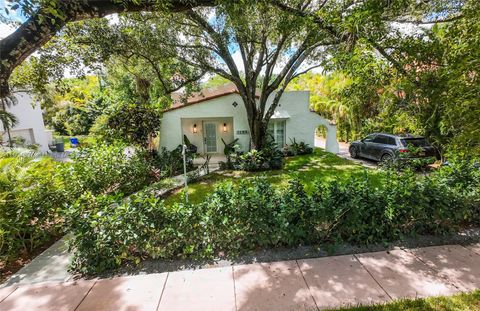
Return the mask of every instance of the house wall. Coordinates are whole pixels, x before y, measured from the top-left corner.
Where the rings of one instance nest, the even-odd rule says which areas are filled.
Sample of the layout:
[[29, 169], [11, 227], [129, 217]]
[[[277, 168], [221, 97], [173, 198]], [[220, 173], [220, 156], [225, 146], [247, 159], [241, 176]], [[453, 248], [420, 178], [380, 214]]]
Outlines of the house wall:
[[[315, 130], [324, 119], [317, 114], [310, 111], [310, 97], [308, 91], [296, 91], [294, 92], [285, 92], [282, 97], [276, 110], [279, 111], [286, 111], [290, 116], [290, 118], [286, 119], [286, 144], [290, 144], [294, 137], [297, 142], [303, 141], [312, 147], [314, 147]], [[268, 104], [268, 107], [271, 103], [271, 99]]]
[[[41, 108], [39, 103], [35, 103], [31, 95], [25, 92], [19, 92], [15, 93], [18, 103], [7, 108], [7, 110], [15, 115], [19, 121], [17, 125], [10, 130], [12, 138], [18, 136], [25, 138], [27, 144], [31, 144], [36, 143], [40, 145], [40, 150], [44, 152], [48, 151], [48, 137], [45, 130]], [[8, 136], [6, 132], [3, 131], [3, 123], [0, 129], [4, 141], [8, 141]]]
[[[201, 122], [196, 122], [198, 131], [197, 136], [190, 134], [194, 123], [192, 119], [198, 120], [215, 118], [219, 120], [229, 117], [233, 118], [233, 137], [230, 139], [238, 138], [238, 144], [243, 151], [248, 151], [250, 146], [250, 139], [247, 115], [241, 97], [237, 94], [230, 94], [203, 102], [165, 112], [162, 120], [161, 129], [160, 146], [171, 150], [178, 146], [182, 141], [182, 132], [189, 133], [188, 138], [203, 151], [202, 130]], [[286, 143], [289, 144], [291, 139], [295, 138], [297, 142], [302, 141], [314, 147], [315, 131], [319, 125], [326, 125], [329, 129], [336, 126], [330, 125], [329, 121], [310, 111], [310, 97], [308, 91], [296, 91], [294, 92], [285, 92], [282, 96], [276, 111], [285, 111], [291, 116], [286, 120]], [[267, 108], [271, 105], [274, 96], [271, 96], [267, 102]], [[235, 107], [232, 105], [233, 101], [239, 104]]]
[[[230, 117], [233, 121], [233, 133], [235, 138], [239, 138], [238, 144], [244, 151], [248, 150], [250, 138], [248, 134], [237, 134], [237, 131], [245, 131], [249, 132], [248, 121], [246, 115], [246, 111], [240, 96], [235, 94], [228, 95], [212, 99], [207, 102], [204, 102], [169, 111], [164, 113], [161, 125], [160, 146], [165, 147], [169, 150], [176, 148], [182, 141], [183, 135], [182, 124], [182, 120], [193, 119], [199, 120], [206, 119], [224, 119]], [[198, 131], [197, 137], [201, 137], [202, 130], [201, 123], [197, 123]], [[203, 150], [203, 141], [197, 146]], [[235, 108], [232, 104], [235, 102], [239, 103]], [[185, 132], [191, 131], [187, 127]], [[193, 123], [185, 126], [193, 126]], [[192, 137], [188, 136], [189, 140]]]

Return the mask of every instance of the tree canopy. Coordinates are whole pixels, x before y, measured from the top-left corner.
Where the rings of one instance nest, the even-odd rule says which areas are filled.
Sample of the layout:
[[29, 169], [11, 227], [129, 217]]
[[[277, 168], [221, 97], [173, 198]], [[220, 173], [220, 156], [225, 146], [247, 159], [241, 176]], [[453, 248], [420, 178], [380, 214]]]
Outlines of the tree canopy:
[[356, 1], [352, 0], [331, 1], [273, 0], [258, 1], [166, 0], [152, 0], [118, 1], [114, 0], [96, 1], [20, 0], [22, 1], [9, 2], [8, 9], [21, 12], [27, 17], [26, 21], [13, 33], [0, 41], [0, 63], [1, 67], [0, 82], [1, 87], [0, 97], [4, 97], [9, 93], [8, 80], [13, 70], [27, 57], [46, 43], [67, 24], [73, 21], [102, 17], [115, 13], [155, 11], [160, 12], [176, 12], [183, 11], [200, 6], [212, 6], [218, 4], [226, 4], [236, 7], [240, 14], [245, 6], [254, 3], [261, 5], [268, 3], [279, 8], [283, 11], [310, 19], [319, 25], [322, 29], [338, 38], [354, 43], [362, 37], [366, 38], [374, 44], [385, 57], [389, 57], [385, 47], [380, 44], [387, 38], [383, 36], [389, 29], [388, 25], [392, 22], [399, 23], [433, 23], [439, 20], [451, 20], [463, 17], [459, 12], [465, 1], [454, 1], [436, 0], [419, 2], [414, 0], [391, 1], [383, 0]]
[[[414, 1], [402, 1], [396, 2], [373, 0], [364, 2], [346, 1], [246, 1], [242, 2], [220, 1], [213, 8], [187, 9], [174, 15], [164, 12], [146, 12], [123, 14], [114, 23], [107, 21], [85, 21], [66, 28], [65, 34], [56, 49], [61, 50], [67, 47], [76, 54], [72, 59], [82, 58], [88, 66], [116, 57], [134, 75], [140, 77], [144, 83], [143, 88], [149, 88], [150, 81], [157, 80], [165, 94], [196, 81], [206, 73], [213, 73], [235, 84], [243, 100], [248, 115], [253, 148], [262, 148], [268, 123], [286, 87], [291, 80], [312, 68], [334, 64], [347, 66], [358, 47], [372, 49], [403, 74], [409, 75], [398, 59], [403, 55], [394, 44], [405, 37], [393, 24], [406, 22], [431, 23], [437, 20], [422, 20], [437, 12], [442, 12], [448, 18], [458, 17], [458, 8], [441, 1], [433, 1], [427, 4], [419, 4]], [[272, 95], [274, 99], [268, 108], [267, 99]]]
[[215, 0], [138, 0], [128, 1], [106, 0], [75, 0], [71, 1], [49, 0], [22, 0], [9, 3], [10, 9], [22, 12], [28, 18], [14, 32], [0, 41], [0, 98], [4, 98], [10, 94], [8, 80], [14, 69], [21, 64], [24, 60], [47, 42], [69, 22], [87, 19], [104, 17], [110, 14], [117, 13], [137, 11], [180, 11], [198, 6], [215, 4]]
[[307, 85], [312, 91], [312, 105], [315, 110], [337, 122], [341, 138], [350, 141], [372, 132], [379, 131], [394, 133], [411, 133], [425, 136], [434, 143], [442, 154], [480, 155], [479, 127], [476, 120], [480, 119], [478, 96], [480, 94], [478, 74], [480, 68], [478, 43], [480, 3], [467, 0], [458, 15], [463, 17], [448, 22], [434, 24], [417, 32], [399, 36], [389, 49], [389, 55], [395, 58], [395, 64], [383, 57], [367, 42], [358, 42], [349, 54], [337, 54], [330, 67], [331, 72], [325, 76], [313, 75], [305, 76], [293, 82], [292, 88], [297, 89]]
[[[434, 139], [440, 146], [448, 142], [476, 144], [470, 136], [475, 130], [471, 119], [462, 115], [466, 108], [476, 112], [478, 43], [476, 39], [479, 5], [472, 0], [451, 1], [441, 0], [424, 1], [408, 0], [395, 1], [383, 0], [356, 1], [352, 0], [304, 1], [296, 0], [230, 1], [74, 1], [69, 3], [50, 1], [21, 1], [15, 9], [24, 11], [29, 18], [15, 33], [1, 41], [2, 57], [2, 77], [8, 78], [15, 67], [34, 50], [50, 41], [30, 63], [40, 70], [34, 70], [41, 81], [62, 75], [66, 63], [75, 69], [93, 69], [120, 66], [136, 81], [136, 92], [141, 102], [156, 102], [160, 96], [183, 87], [194, 89], [198, 86], [195, 82], [207, 72], [235, 83], [244, 101], [249, 118], [253, 146], [261, 148], [267, 123], [288, 83], [313, 67], [321, 67], [327, 72], [339, 71], [338, 75], [321, 80], [329, 96], [319, 95], [318, 109], [340, 122], [348, 139], [367, 129], [385, 128], [391, 131], [400, 130], [417, 131]], [[120, 12], [117, 19], [90, 19]], [[273, 93], [275, 100], [268, 110], [266, 100]], [[9, 92], [4, 78], [2, 85], [2, 96]], [[471, 133], [457, 141], [458, 133]], [[42, 25], [41, 29], [32, 30], [32, 25]], [[25, 37], [23, 43], [15, 42], [19, 37]], [[46, 84], [40, 82], [35, 85], [40, 88]], [[336, 82], [346, 85], [337, 88]], [[447, 115], [457, 116], [448, 120]], [[24, 31], [29, 27], [28, 37]], [[30, 38], [35, 31], [35, 40]]]

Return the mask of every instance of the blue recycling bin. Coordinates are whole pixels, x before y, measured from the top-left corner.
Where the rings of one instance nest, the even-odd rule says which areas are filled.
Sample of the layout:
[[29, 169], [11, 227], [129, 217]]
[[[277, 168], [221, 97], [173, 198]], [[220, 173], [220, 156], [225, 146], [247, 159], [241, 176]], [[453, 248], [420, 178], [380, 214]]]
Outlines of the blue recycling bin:
[[70, 138], [70, 142], [72, 147], [76, 148], [77, 147], [79, 143], [78, 138]]

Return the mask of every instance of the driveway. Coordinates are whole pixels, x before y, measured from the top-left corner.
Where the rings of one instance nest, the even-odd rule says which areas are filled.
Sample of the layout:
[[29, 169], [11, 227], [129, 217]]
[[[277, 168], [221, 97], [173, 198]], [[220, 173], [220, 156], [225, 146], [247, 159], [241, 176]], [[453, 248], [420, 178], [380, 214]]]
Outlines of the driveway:
[[[348, 143], [343, 142], [339, 142], [339, 153], [337, 153], [338, 156], [352, 161], [360, 164], [366, 167], [375, 169], [378, 168], [377, 162], [365, 159], [354, 159], [350, 156], [349, 152], [349, 148], [350, 144]], [[316, 136], [315, 139], [315, 147], [317, 147], [325, 149], [325, 145], [326, 141], [325, 138]]]

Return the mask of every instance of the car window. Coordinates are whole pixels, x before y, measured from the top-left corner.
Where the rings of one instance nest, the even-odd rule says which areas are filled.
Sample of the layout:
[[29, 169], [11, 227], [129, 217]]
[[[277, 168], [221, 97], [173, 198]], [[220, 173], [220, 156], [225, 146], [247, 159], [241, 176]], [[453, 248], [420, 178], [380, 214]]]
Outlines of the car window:
[[385, 140], [383, 135], [377, 135], [373, 141], [375, 143], [379, 144], [383, 144]]
[[375, 143], [391, 145], [395, 146], [396, 145], [396, 141], [394, 137], [383, 135], [377, 135], [373, 141]]
[[402, 145], [406, 147], [406, 146], [411, 145], [415, 147], [422, 147], [429, 146], [429, 145], [425, 138], [404, 138], [406, 139], [401, 139], [401, 141]]
[[383, 135], [377, 135], [375, 139], [374, 138], [373, 142], [381, 144], [386, 144], [387, 142], [387, 137]]
[[387, 137], [387, 144], [389, 145], [393, 145], [393, 146], [397, 145], [396, 141], [394, 137]]
[[364, 138], [364, 141], [370, 142], [374, 140], [376, 136], [375, 134], [371, 134], [367, 136]]

